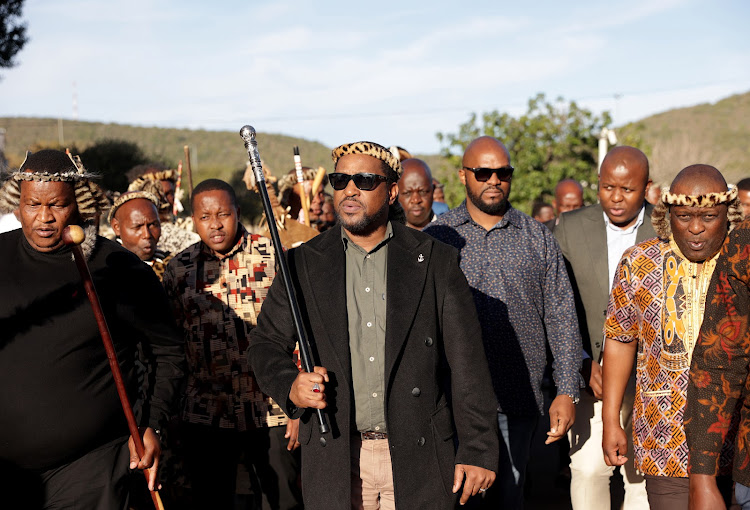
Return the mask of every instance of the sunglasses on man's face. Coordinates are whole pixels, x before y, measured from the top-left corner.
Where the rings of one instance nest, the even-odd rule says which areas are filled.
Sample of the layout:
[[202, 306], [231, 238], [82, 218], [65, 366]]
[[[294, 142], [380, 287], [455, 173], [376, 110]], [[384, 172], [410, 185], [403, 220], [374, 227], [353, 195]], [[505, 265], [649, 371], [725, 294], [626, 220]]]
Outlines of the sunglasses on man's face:
[[379, 184], [379, 183], [387, 180], [386, 176], [372, 173], [358, 173], [353, 175], [342, 173], [330, 173], [328, 175], [329, 181], [334, 190], [342, 190], [346, 188], [351, 179], [359, 190], [368, 191], [375, 189]]
[[486, 168], [482, 167], [474, 168], [464, 166], [463, 169], [470, 171], [474, 174], [475, 179], [479, 182], [484, 182], [488, 181], [493, 173], [497, 174], [499, 180], [502, 181], [507, 182], [511, 181], [514, 168], [509, 165], [498, 168]]

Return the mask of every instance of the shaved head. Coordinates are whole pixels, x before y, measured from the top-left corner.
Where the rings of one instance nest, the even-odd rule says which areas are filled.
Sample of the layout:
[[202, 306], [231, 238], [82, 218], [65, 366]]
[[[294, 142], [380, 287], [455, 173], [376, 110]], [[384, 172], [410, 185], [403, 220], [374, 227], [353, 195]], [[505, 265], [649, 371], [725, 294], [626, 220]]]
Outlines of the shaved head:
[[[488, 152], [501, 152], [509, 163], [510, 161], [510, 153], [502, 142], [493, 137], [487, 136], [482, 136], [472, 141], [465, 150], [462, 162], [464, 166], [473, 167], [479, 166], [474, 163], [474, 160], [482, 154]], [[468, 158], [469, 163], [466, 162]]]
[[402, 161], [402, 175], [398, 182], [399, 194], [398, 199], [405, 213], [407, 225], [413, 228], [422, 229], [432, 220], [433, 188], [431, 170], [426, 163], [420, 159], [410, 158]]
[[712, 166], [704, 164], [695, 164], [687, 167], [680, 171], [673, 181], [670, 188], [670, 192], [678, 194], [693, 195], [703, 195], [708, 193], [721, 192], [727, 191], [727, 184], [725, 179], [718, 169]]
[[636, 223], [645, 201], [645, 196], [650, 184], [648, 159], [642, 151], [633, 147], [625, 146], [618, 146], [608, 152], [602, 163], [599, 174], [599, 186], [598, 195], [600, 203], [610, 223], [621, 229], [629, 228]]
[[644, 183], [649, 180], [649, 163], [645, 154], [640, 150], [636, 148], [628, 146], [619, 146], [610, 150], [605, 157], [602, 163], [602, 172], [605, 167], [609, 168], [626, 167], [632, 175], [642, 178]]
[[[511, 188], [512, 171], [509, 152], [503, 143], [492, 137], [484, 136], [476, 139], [468, 145], [463, 156], [462, 167], [459, 171], [459, 177], [466, 190], [467, 197], [466, 206], [469, 213], [473, 220], [488, 230], [498, 222], [508, 208], [508, 200]], [[490, 171], [490, 177], [481, 181], [476, 178], [475, 172], [480, 170], [484, 172]]]
[[583, 207], [583, 187], [579, 182], [573, 179], [562, 179], [556, 186], [554, 192], [555, 197], [553, 201], [553, 205], [558, 215], [563, 213]]

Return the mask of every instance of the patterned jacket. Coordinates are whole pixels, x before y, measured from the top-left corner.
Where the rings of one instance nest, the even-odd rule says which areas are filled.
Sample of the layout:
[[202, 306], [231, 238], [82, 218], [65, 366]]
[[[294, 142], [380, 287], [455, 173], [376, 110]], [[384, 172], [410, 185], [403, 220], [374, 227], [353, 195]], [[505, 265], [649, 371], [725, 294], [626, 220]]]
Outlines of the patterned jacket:
[[691, 365], [686, 416], [687, 437], [690, 448], [690, 473], [715, 475], [720, 473], [720, 453], [723, 443], [732, 442], [736, 423], [739, 418], [739, 429], [736, 436], [736, 455], [734, 461], [733, 480], [750, 487], [750, 377], [748, 370], [750, 363], [750, 332], [748, 325], [750, 310], [750, 220], [745, 220], [732, 231], [721, 252], [707, 301], [704, 321]]
[[636, 386], [633, 415], [633, 438], [636, 467], [645, 474], [656, 476], [687, 477], [688, 452], [683, 419], [687, 395], [690, 360], [702, 319], [706, 294], [716, 262], [717, 257], [704, 262], [701, 269], [683, 256], [675, 243], [654, 238], [638, 244], [625, 252], [618, 267], [609, 301], [605, 326], [605, 341], [638, 342]]
[[163, 281], [177, 321], [184, 334], [189, 373], [182, 419], [187, 422], [243, 431], [259, 427], [285, 425], [288, 419], [278, 406], [258, 388], [246, 356], [250, 331], [257, 325], [257, 318], [275, 273], [274, 251], [269, 239], [249, 233], [241, 227], [241, 235], [237, 245], [225, 256], [219, 260], [202, 241], [193, 245], [174, 256], [167, 268]]

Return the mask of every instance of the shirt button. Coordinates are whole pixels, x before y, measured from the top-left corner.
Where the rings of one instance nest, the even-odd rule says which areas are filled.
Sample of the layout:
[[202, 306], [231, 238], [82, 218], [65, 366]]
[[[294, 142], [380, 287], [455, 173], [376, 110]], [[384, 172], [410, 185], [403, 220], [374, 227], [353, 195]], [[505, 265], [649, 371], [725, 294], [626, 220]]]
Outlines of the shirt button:
[[425, 439], [424, 437], [420, 437], [417, 442], [418, 446], [422, 447], [425, 443]]
[[370, 259], [370, 255], [369, 254], [365, 256], [367, 257], [365, 258]]
[[416, 388], [413, 388], [412, 392], [411, 392], [414, 397], [419, 397], [421, 393], [421, 391], [418, 387], [414, 387]]
[[370, 357], [369, 360], [371, 362], [373, 362], [375, 358], [374, 357]]
[[380, 429], [379, 425], [378, 427], [377, 425], [375, 428], [376, 431], [379, 431]]
[[431, 337], [427, 337], [425, 341], [425, 345], [429, 347], [433, 345], [433, 339]]
[[372, 325], [372, 323], [371, 322], [367, 322], [367, 327], [371, 327]]
[[375, 398], [377, 397], [377, 393], [375, 391], [372, 395], [374, 399]]
[[369, 293], [371, 289], [368, 287], [367, 288], [366, 286], [365, 291]]

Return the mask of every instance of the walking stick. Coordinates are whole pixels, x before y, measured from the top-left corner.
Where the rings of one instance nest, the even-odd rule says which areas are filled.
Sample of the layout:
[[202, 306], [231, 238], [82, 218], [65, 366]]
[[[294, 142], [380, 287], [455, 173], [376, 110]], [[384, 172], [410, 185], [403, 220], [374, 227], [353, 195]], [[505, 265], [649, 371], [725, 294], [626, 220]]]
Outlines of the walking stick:
[[[240, 130], [240, 134], [245, 144], [261, 197], [268, 222], [268, 227], [276, 254], [289, 302], [297, 335], [300, 353], [304, 370], [312, 373], [314, 368], [309, 342], [306, 335], [299, 306], [296, 297], [289, 268], [284, 254], [284, 250], [279, 235], [266, 185], [256, 141], [255, 139], [256, 133], [252, 126], [246, 125]], [[327, 433], [329, 428], [325, 414], [320, 409], [316, 409], [321, 434]]]
[[185, 168], [187, 176], [188, 184], [188, 198], [192, 198], [193, 184], [192, 173], [190, 157], [190, 149], [188, 145], [184, 145], [185, 164]]
[[[71, 246], [76, 264], [82, 280], [86, 293], [91, 305], [110, 365], [117, 391], [137, 453], [142, 458], [145, 450], [127, 393], [111, 337], [91, 275], [80, 245], [85, 240], [85, 234], [82, 228], [76, 225], [69, 225], [63, 230], [62, 239], [65, 244]], [[150, 492], [156, 510], [165, 510], [157, 490]], [[144, 475], [147, 475], [144, 469]]]

